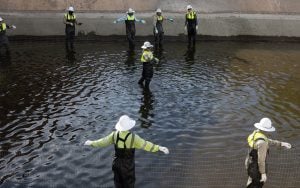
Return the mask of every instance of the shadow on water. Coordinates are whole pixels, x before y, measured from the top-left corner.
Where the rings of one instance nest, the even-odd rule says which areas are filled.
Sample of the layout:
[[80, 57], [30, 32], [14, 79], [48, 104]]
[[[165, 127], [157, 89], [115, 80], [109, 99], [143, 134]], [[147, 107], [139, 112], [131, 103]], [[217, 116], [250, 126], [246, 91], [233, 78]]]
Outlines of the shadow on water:
[[149, 121], [149, 116], [152, 120], [154, 117], [154, 116], [153, 112], [154, 108], [153, 104], [155, 100], [154, 101], [154, 96], [151, 91], [150, 89], [145, 89], [147, 88], [142, 87], [142, 96], [143, 96], [141, 100], [141, 105], [139, 110], [141, 123], [141, 127], [146, 128], [150, 128], [152, 124], [150, 119]]

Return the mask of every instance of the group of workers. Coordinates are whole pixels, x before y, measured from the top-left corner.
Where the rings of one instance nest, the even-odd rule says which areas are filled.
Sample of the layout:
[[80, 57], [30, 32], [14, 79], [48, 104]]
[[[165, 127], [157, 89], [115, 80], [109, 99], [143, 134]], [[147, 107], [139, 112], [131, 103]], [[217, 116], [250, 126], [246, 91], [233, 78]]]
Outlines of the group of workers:
[[[115, 126], [116, 131], [101, 139], [94, 141], [87, 140], [84, 145], [96, 147], [104, 147], [113, 144], [115, 148], [115, 155], [112, 169], [114, 173], [114, 183], [116, 188], [133, 188], [135, 183], [135, 163], [134, 161], [135, 149], [141, 149], [150, 152], [155, 152], [160, 151], [166, 154], [170, 154], [168, 148], [154, 144], [129, 131], [135, 126], [136, 121], [126, 115], [122, 115]], [[249, 153], [245, 163], [249, 178], [248, 177], [247, 188], [262, 188], [267, 179], [266, 159], [269, 152], [269, 145], [281, 146], [290, 149], [292, 144], [269, 139], [267, 133], [276, 131], [269, 118], [262, 118], [259, 123], [255, 123], [256, 130], [252, 134], [248, 136]], [[143, 66], [142, 76], [138, 83], [142, 85], [145, 81], [145, 88], [149, 89], [149, 85], [153, 75], [153, 63], [160, 61], [154, 57], [151, 49], [154, 47], [150, 42], [146, 41], [142, 46], [143, 52], [141, 59]], [[68, 12], [64, 15], [64, 19], [66, 39], [66, 48], [72, 50], [74, 49], [75, 26], [83, 24], [78, 22], [73, 7], [69, 7]], [[145, 20], [137, 19], [134, 14], [136, 12], [130, 8], [124, 17], [117, 19], [114, 23], [125, 21], [126, 29], [126, 34], [130, 49], [135, 48], [135, 22], [139, 22], [145, 24]], [[195, 46], [196, 37], [198, 28], [197, 14], [193, 9], [191, 5], [188, 5], [186, 14], [185, 29], [188, 35], [188, 44]], [[161, 49], [164, 34], [163, 21], [166, 20], [173, 22], [175, 20], [163, 16], [161, 9], [157, 9], [153, 22], [153, 31], [155, 39], [155, 46]], [[6, 29], [16, 29], [15, 25], [7, 25], [0, 16], [0, 48], [5, 47], [7, 53], [9, 53], [8, 39], [6, 33]]]

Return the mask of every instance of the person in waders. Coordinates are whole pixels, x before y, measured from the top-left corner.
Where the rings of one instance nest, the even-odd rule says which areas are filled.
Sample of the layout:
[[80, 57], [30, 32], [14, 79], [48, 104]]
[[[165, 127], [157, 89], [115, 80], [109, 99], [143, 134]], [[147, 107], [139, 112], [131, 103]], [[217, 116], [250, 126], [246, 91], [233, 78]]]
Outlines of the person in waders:
[[126, 12], [126, 15], [120, 18], [113, 22], [113, 23], [117, 23], [125, 21], [126, 29], [126, 34], [129, 45], [129, 49], [134, 49], [135, 47], [135, 35], [136, 33], [135, 22], [139, 22], [145, 24], [146, 22], [145, 20], [141, 20], [136, 18], [134, 14], [135, 12], [132, 8], [128, 8], [130, 9]]
[[275, 127], [272, 126], [272, 121], [268, 118], [262, 118], [259, 123], [255, 123], [254, 125], [257, 129], [253, 133], [249, 135], [247, 140], [250, 148], [245, 162], [246, 168], [248, 173], [248, 177], [247, 188], [262, 188], [267, 179], [266, 159], [269, 152], [269, 145], [273, 145], [280, 146], [290, 149], [291, 148], [291, 144], [285, 142], [281, 142], [276, 140], [272, 140], [268, 138], [266, 133], [275, 131]]
[[87, 140], [84, 145], [95, 147], [104, 147], [109, 145], [114, 144], [115, 148], [115, 154], [113, 162], [112, 169], [114, 173], [114, 183], [116, 188], [134, 188], [135, 180], [135, 149], [141, 149], [150, 152], [155, 152], [160, 151], [166, 154], [170, 154], [168, 148], [157, 145], [143, 139], [136, 134], [129, 131], [136, 125], [136, 121], [132, 119], [126, 115], [120, 117], [118, 122], [115, 126], [116, 131], [113, 132], [107, 136], [101, 139], [94, 141]]
[[66, 25], [65, 31], [66, 39], [66, 47], [67, 51], [74, 51], [74, 47], [75, 29], [75, 25], [82, 25], [82, 23], [78, 23], [77, 20], [76, 16], [74, 12], [74, 8], [70, 6], [67, 10], [69, 12], [65, 14], [64, 17], [63, 23]]
[[198, 24], [197, 15], [195, 11], [193, 9], [191, 5], [188, 5], [187, 8], [187, 12], [185, 16], [185, 31], [187, 32], [188, 36], [188, 47], [192, 47], [191, 46], [192, 43], [194, 48], [195, 47], [197, 31], [198, 31]]
[[143, 64], [143, 68], [142, 75], [138, 83], [141, 85], [143, 85], [144, 80], [145, 82], [145, 89], [149, 89], [149, 87], [151, 80], [153, 76], [153, 67], [154, 63], [159, 61], [158, 59], [154, 57], [152, 52], [151, 49], [154, 46], [149, 42], [147, 40], [141, 48], [143, 49], [143, 53], [141, 57], [141, 61]]
[[157, 9], [153, 19], [153, 31], [155, 39], [155, 47], [158, 48], [156, 47], [162, 48], [162, 43], [164, 35], [163, 22], [165, 20], [167, 20], [171, 22], [175, 22], [174, 21], [172, 18], [168, 18], [164, 16], [162, 16], [162, 12], [161, 9]]
[[[6, 24], [3, 19], [3, 18], [0, 17], [0, 51], [2, 47], [4, 47], [6, 51], [6, 54], [9, 55], [10, 53], [9, 46], [9, 42], [8, 38], [6, 34], [7, 29], [16, 29], [16, 26], [12, 25], [11, 26]], [[0, 53], [1, 55], [1, 50]]]

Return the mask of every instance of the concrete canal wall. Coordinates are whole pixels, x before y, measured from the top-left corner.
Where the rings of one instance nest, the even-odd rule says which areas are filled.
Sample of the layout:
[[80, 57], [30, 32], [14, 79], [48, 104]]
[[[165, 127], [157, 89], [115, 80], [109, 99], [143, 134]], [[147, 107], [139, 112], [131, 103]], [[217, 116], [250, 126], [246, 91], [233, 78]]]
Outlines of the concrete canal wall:
[[86, 34], [89, 33], [106, 36], [111, 35], [123, 35], [125, 31], [123, 24], [112, 24], [113, 20], [123, 15], [130, 6], [136, 10], [136, 16], [147, 21], [146, 25], [137, 24], [137, 35], [144, 36], [152, 34], [152, 17], [153, 13], [156, 8], [161, 8], [166, 16], [169, 16], [175, 19], [175, 23], [165, 23], [165, 29], [166, 35], [177, 36], [184, 33], [184, 18], [185, 8], [187, 4], [191, 4], [198, 13], [200, 25], [199, 35], [224, 36], [237, 36], [241, 35], [270, 36], [300, 37], [300, 5], [299, 0], [191, 0], [189, 1], [179, 0], [78, 0], [0, 0], [0, 16], [4, 18], [6, 22], [15, 24], [18, 28], [9, 35], [29, 35], [36, 36], [59, 35], [64, 35], [64, 26], [62, 22], [64, 12], [67, 7], [71, 5], [75, 7], [79, 21], [85, 23], [76, 30]]

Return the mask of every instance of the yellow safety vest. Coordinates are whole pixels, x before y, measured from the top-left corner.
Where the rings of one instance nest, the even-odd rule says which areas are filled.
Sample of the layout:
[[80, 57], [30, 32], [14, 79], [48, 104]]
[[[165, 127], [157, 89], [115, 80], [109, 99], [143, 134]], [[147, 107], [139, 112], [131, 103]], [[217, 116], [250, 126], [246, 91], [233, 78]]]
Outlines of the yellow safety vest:
[[6, 27], [7, 29], [6, 24], [7, 23], [2, 23], [1, 26], [0, 31], [6, 31]]
[[135, 20], [135, 16], [133, 15], [131, 16], [127, 14], [127, 20], [131, 21]]
[[247, 140], [250, 147], [253, 148], [254, 148], [254, 145], [257, 140], [263, 140], [267, 142], [268, 142], [268, 138], [261, 132], [256, 130], [251, 134], [249, 135]]
[[189, 19], [191, 20], [195, 19], [196, 15], [196, 12], [194, 11], [190, 11], [192, 12], [187, 12], [186, 16], [188, 20]]
[[163, 16], [157, 16], [157, 20], [160, 21], [164, 20], [163, 19]]
[[71, 15], [68, 13], [66, 13], [65, 16], [66, 20], [69, 21], [75, 21], [76, 19], [76, 15], [75, 14]]
[[[154, 57], [153, 56], [152, 52], [147, 50], [144, 50], [142, 56], [141, 57], [141, 61], [142, 63], [151, 61]], [[147, 58], [144, 57], [147, 56]]]

